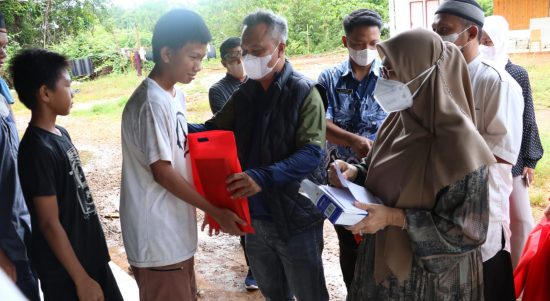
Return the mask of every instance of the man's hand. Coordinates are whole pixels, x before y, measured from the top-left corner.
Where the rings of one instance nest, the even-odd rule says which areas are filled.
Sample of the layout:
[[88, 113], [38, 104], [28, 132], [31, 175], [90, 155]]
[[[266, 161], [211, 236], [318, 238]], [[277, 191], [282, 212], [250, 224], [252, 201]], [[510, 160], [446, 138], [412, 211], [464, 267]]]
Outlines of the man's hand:
[[372, 147], [373, 142], [367, 138], [358, 135], [354, 135], [355, 138], [350, 145], [350, 146], [355, 153], [361, 158], [365, 158]]
[[240, 198], [244, 198], [249, 197], [261, 192], [261, 188], [245, 171], [240, 173], [232, 174], [227, 178], [226, 183], [228, 186], [228, 190], [231, 194], [231, 198], [235, 199]]
[[534, 169], [528, 167], [524, 167], [522, 174], [522, 176], [527, 184], [526, 186], [530, 186], [530, 185], [534, 184], [535, 179], [534, 176]]
[[333, 164], [330, 165], [328, 172], [328, 179], [330, 184], [336, 187], [343, 187], [337, 175], [336, 166], [339, 168], [345, 178], [350, 181], [353, 181], [357, 176], [358, 171], [356, 167], [344, 161], [340, 160], [336, 160]]
[[[244, 226], [247, 225], [245, 221], [238, 217], [235, 213], [228, 209], [217, 208], [211, 215], [218, 223], [220, 226], [222, 231], [227, 233], [231, 235], [236, 235], [241, 236], [246, 234], [241, 231], [237, 224]], [[209, 225], [209, 235], [211, 235], [213, 230]], [[203, 222], [202, 230], [206, 226], [207, 222]], [[216, 231], [215, 234], [219, 234], [219, 231]]]
[[103, 292], [99, 284], [94, 280], [88, 276], [75, 283], [78, 297], [79, 301], [104, 301], [104, 297]]
[[0, 251], [0, 267], [14, 283], [17, 281], [17, 277], [16, 270], [15, 266], [7, 256], [1, 248]]

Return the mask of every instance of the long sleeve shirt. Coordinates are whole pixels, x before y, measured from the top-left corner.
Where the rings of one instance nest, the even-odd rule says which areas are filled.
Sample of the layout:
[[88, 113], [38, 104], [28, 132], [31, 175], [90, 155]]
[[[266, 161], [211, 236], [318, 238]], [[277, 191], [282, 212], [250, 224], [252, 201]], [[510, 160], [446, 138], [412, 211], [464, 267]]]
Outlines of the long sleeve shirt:
[[514, 177], [522, 175], [524, 167], [535, 168], [537, 163], [542, 157], [544, 152], [541, 141], [536, 121], [529, 77], [527, 71], [523, 68], [508, 61], [504, 69], [521, 85], [524, 103], [523, 120], [523, 130], [520, 151], [516, 164], [512, 169], [512, 173]]

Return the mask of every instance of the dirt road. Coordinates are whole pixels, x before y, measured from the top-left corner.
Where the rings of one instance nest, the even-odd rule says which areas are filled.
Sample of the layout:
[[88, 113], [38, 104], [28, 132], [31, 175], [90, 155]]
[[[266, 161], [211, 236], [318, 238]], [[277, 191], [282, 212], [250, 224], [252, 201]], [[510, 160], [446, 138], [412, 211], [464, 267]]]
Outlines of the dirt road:
[[[84, 117], [69, 117], [59, 117], [58, 123], [66, 127], [71, 134], [73, 141], [79, 150], [84, 164], [84, 169], [96, 202], [112, 256], [113, 261], [127, 271], [128, 266], [123, 248], [118, 213], [120, 174], [122, 160], [120, 142], [120, 118]], [[243, 282], [247, 269], [238, 237], [223, 235], [209, 238], [205, 233], [199, 232], [199, 246], [196, 255], [196, 270], [198, 286], [201, 292], [201, 300], [213, 301], [218, 300], [263, 300], [259, 292], [245, 292]], [[335, 232], [330, 223], [325, 223], [323, 257], [327, 284], [331, 300], [345, 300], [345, 291], [338, 260], [338, 244]], [[320, 71], [344, 59], [346, 54], [337, 53], [328, 55], [295, 58], [291, 60], [295, 69], [315, 79]], [[203, 93], [195, 93], [188, 96], [190, 115], [196, 120], [205, 120], [211, 116], [209, 111], [192, 109], [207, 101], [207, 95]], [[207, 87], [224, 76], [224, 70], [220, 67], [203, 70], [196, 79]], [[22, 130], [27, 126], [29, 115], [17, 115], [18, 128]], [[199, 211], [199, 225], [202, 221], [202, 215]], [[540, 216], [540, 209], [535, 215]], [[550, 116], [546, 110], [544, 115]], [[183, 86], [184, 93], [187, 87]]]

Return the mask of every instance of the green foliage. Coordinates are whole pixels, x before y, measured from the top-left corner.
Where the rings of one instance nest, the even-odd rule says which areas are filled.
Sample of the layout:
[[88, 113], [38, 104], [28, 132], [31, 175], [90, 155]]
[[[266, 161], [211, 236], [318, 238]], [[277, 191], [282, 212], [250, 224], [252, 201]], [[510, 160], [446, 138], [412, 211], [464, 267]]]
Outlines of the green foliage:
[[[10, 42], [8, 51], [13, 54], [19, 49], [25, 47], [45, 47], [64, 54], [71, 59], [91, 57], [96, 71], [111, 66], [118, 73], [130, 70], [130, 61], [119, 53], [121, 48], [133, 48], [144, 47], [151, 50], [151, 42], [154, 25], [160, 16], [172, 8], [181, 6], [181, 1], [171, 0], [155, 0], [145, 1], [142, 5], [126, 10], [113, 6], [110, 0], [31, 0], [23, 2], [16, 0], [0, 1], [0, 9], [6, 16]], [[343, 34], [342, 21], [345, 16], [354, 10], [361, 8], [370, 8], [380, 13], [384, 21], [388, 21], [388, 0], [346, 0], [282, 0], [278, 1], [258, 0], [190, 0], [188, 6], [202, 15], [213, 36], [213, 44], [217, 49], [222, 41], [231, 36], [240, 36], [242, 21], [246, 15], [260, 9], [269, 9], [287, 18], [289, 26], [288, 54], [310, 54], [326, 52], [341, 46], [341, 38]], [[146, 67], [152, 67], [146, 63]]]
[[344, 33], [342, 25], [343, 18], [351, 12], [360, 8], [367, 8], [375, 10], [380, 13], [384, 21], [388, 21], [388, 4], [387, 0], [366, 1], [362, 0], [350, 0], [346, 1], [336, 0], [291, 0], [274, 2], [263, 0], [202, 0], [196, 7], [197, 11], [203, 16], [213, 35], [213, 44], [219, 46], [224, 39], [233, 36], [241, 36], [241, 23], [246, 15], [259, 9], [269, 9], [285, 17], [289, 25], [289, 39], [287, 47], [288, 54], [300, 54], [319, 53], [334, 49], [341, 45], [341, 37]]
[[488, 16], [493, 15], [493, 0], [479, 0], [479, 4], [480, 4], [482, 8], [485, 13], [485, 16]]

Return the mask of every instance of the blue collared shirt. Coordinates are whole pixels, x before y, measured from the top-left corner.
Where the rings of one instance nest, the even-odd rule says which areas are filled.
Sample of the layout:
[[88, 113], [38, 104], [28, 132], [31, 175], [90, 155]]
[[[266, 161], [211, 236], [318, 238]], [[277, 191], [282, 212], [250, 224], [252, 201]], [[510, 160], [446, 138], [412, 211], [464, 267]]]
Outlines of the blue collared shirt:
[[8, 86], [4, 79], [0, 78], [0, 94], [3, 95], [9, 105], [14, 104], [14, 100], [11, 94]]
[[[320, 74], [318, 81], [327, 90], [328, 104], [326, 118], [330, 120], [339, 127], [349, 132], [354, 133], [367, 138], [371, 140], [375, 139], [377, 132], [387, 115], [373, 97], [374, 90], [382, 62], [378, 59], [373, 60], [369, 74], [363, 80], [359, 81], [354, 76], [349, 59], [339, 64], [326, 70]], [[361, 160], [351, 148], [342, 146], [337, 146], [327, 142], [327, 151], [329, 152], [334, 149], [338, 158], [351, 163], [356, 163]]]

